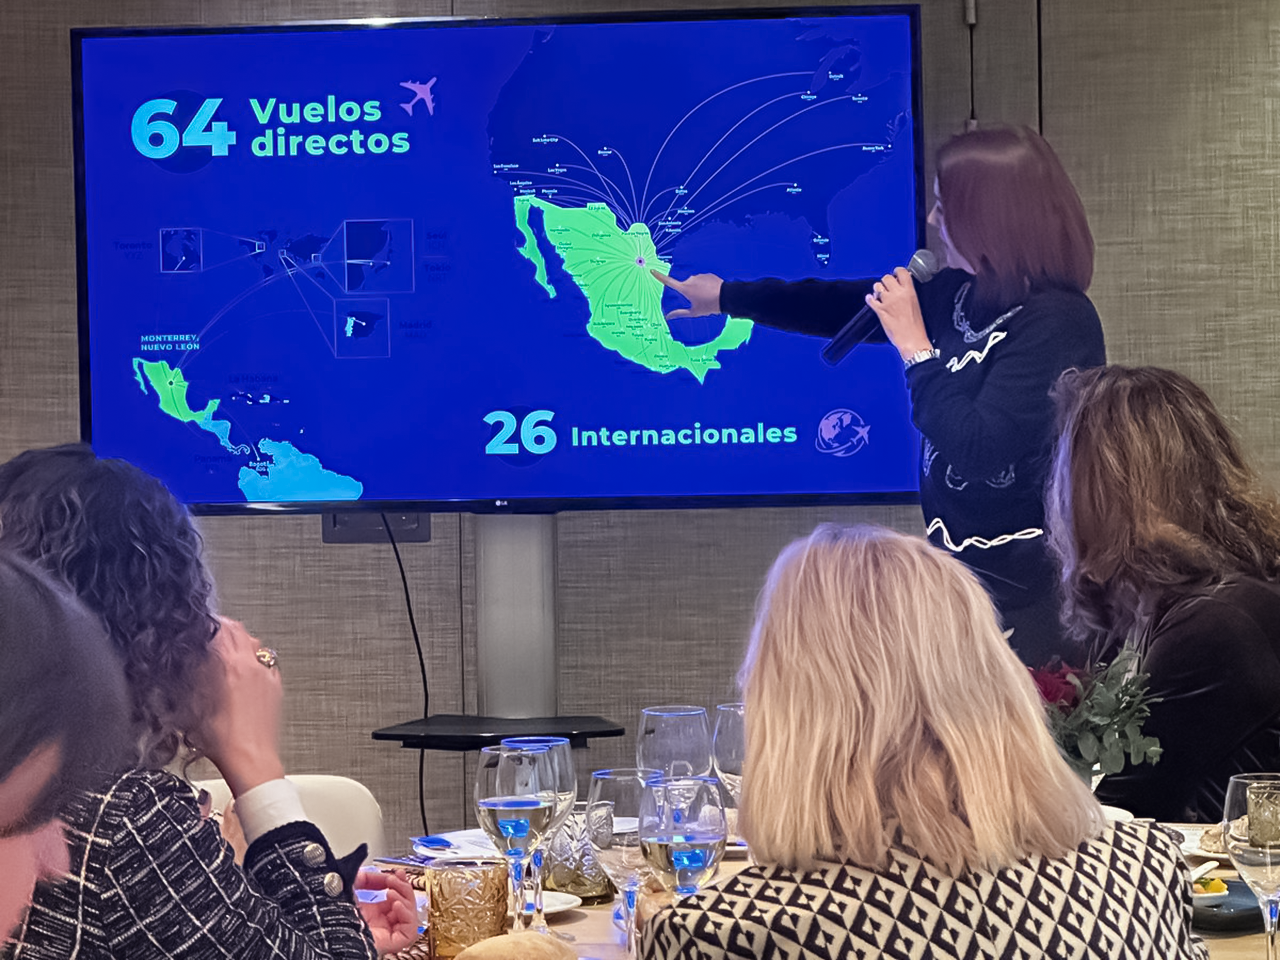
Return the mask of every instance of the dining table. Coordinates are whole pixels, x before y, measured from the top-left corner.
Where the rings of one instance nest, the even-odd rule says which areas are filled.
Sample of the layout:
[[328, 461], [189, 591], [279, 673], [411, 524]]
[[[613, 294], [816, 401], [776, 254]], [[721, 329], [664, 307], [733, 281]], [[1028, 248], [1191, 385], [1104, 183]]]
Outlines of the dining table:
[[[548, 917], [548, 923], [552, 930], [571, 939], [565, 940], [582, 960], [626, 960], [625, 936], [615, 921], [615, 903], [606, 903], [593, 906], [579, 906]], [[1260, 932], [1229, 932], [1195, 929], [1195, 933], [1207, 943], [1211, 960], [1261, 960], [1266, 957], [1266, 936]], [[717, 880], [731, 876], [748, 865], [749, 859], [727, 859], [720, 864]], [[1233, 880], [1237, 875], [1224, 854], [1221, 859], [1223, 865], [1208, 875]], [[1203, 860], [1189, 855], [1188, 860], [1193, 865]]]
[[[614, 922], [614, 906], [610, 904], [570, 909], [547, 920], [553, 930], [574, 937], [569, 943], [581, 960], [626, 960], [625, 938]], [[1194, 930], [1208, 945], [1210, 960], [1264, 960], [1266, 953], [1265, 934], [1258, 932], [1225, 932]], [[718, 879], [730, 876], [747, 865], [748, 860], [729, 860], [721, 864]], [[1210, 875], [1226, 879], [1237, 877], [1235, 871], [1228, 866], [1214, 871]]]

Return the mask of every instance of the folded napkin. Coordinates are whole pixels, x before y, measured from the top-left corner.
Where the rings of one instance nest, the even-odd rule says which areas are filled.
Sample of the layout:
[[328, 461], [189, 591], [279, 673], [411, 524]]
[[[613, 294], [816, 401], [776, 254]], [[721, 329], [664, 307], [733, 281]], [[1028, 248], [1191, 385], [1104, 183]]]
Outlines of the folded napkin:
[[415, 845], [414, 853], [427, 859], [450, 858], [490, 858], [501, 855], [482, 829], [476, 828], [445, 833], [440, 835], [452, 845], [448, 847], [427, 847]]

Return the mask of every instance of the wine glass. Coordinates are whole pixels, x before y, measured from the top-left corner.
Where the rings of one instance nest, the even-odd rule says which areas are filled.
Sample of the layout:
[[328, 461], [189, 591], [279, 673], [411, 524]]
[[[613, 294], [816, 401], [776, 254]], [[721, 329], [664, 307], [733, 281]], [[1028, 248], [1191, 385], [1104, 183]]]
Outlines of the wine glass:
[[1280, 773], [1256, 773], [1231, 776], [1225, 798], [1222, 828], [1224, 843], [1234, 866], [1256, 896], [1263, 914], [1267, 940], [1267, 960], [1276, 960], [1277, 913], [1280, 908]]
[[738, 808], [741, 803], [741, 790], [745, 752], [744, 704], [740, 702], [719, 704], [716, 708], [716, 721], [713, 739], [713, 763], [714, 771], [732, 800], [733, 810], [725, 809], [731, 842], [740, 844], [741, 840], [738, 834]]
[[636, 756], [637, 767], [655, 769], [667, 776], [708, 776], [712, 770], [711, 739], [706, 709], [700, 706], [684, 705], [666, 705], [643, 708], [637, 737]]
[[741, 803], [741, 788], [745, 748], [744, 703], [723, 703], [716, 707], [716, 722], [713, 740], [713, 758], [714, 770], [736, 804]]
[[[570, 741], [562, 737], [514, 737], [502, 739], [501, 745], [513, 749], [545, 747], [550, 755], [550, 779], [542, 785], [551, 791], [554, 804], [554, 817], [544, 837], [547, 843], [565, 823], [572, 811], [577, 798], [577, 781]], [[527, 917], [527, 928], [535, 932], [552, 935], [562, 939], [570, 939], [569, 935], [552, 932], [545, 921], [542, 883], [543, 851], [540, 845], [531, 855], [531, 867], [525, 882], [531, 889], [533, 907], [532, 914]], [[525, 897], [518, 901], [523, 909], [529, 898]]]
[[513, 933], [523, 930], [524, 878], [531, 855], [541, 846], [555, 817], [554, 764], [547, 747], [514, 748], [499, 746], [483, 748], [480, 752], [475, 788], [477, 819], [486, 834], [508, 861], [514, 912]]
[[692, 895], [714, 875], [724, 854], [727, 836], [727, 828], [720, 783], [714, 777], [657, 777], [646, 781], [640, 809], [640, 844], [646, 861], [659, 881], [679, 899]]
[[638, 890], [651, 874], [641, 849], [639, 830], [640, 807], [647, 782], [661, 775], [656, 770], [639, 768], [616, 768], [596, 771], [592, 774], [587, 803], [587, 826], [590, 842], [597, 861], [622, 894], [624, 928], [627, 933], [627, 960], [635, 960], [638, 954], [638, 942], [635, 912]]

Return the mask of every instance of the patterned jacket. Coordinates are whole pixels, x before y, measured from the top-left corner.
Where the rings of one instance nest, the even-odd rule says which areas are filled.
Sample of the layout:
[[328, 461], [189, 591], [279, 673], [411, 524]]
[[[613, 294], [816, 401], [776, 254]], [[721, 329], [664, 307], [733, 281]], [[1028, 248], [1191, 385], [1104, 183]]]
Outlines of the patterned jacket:
[[334, 957], [373, 960], [377, 955], [368, 929], [354, 904], [351, 885], [364, 848], [342, 861], [335, 859], [319, 829], [307, 822], [288, 823], [258, 839], [247, 851], [244, 870], [237, 866], [215, 823], [201, 816], [194, 790], [185, 781], [160, 771], [130, 771], [78, 801], [66, 816], [72, 876], [62, 881], [39, 883], [27, 920], [0, 953], [7, 960], [152, 960], [156, 958], [274, 958], [278, 960], [329, 960]]
[[1144, 825], [1113, 825], [1066, 857], [1053, 860], [1037, 857], [993, 873], [972, 873], [951, 879], [904, 846], [892, 849], [887, 869], [878, 872], [843, 863], [805, 872], [755, 865], [657, 915], [645, 928], [642, 955], [645, 960], [721, 960], [725, 958], [767, 958], [773, 960], [844, 960], [890, 958], [1037, 960], [1205, 960], [1208, 948], [1190, 932], [1192, 909], [1187, 868], [1178, 848], [1163, 832]]

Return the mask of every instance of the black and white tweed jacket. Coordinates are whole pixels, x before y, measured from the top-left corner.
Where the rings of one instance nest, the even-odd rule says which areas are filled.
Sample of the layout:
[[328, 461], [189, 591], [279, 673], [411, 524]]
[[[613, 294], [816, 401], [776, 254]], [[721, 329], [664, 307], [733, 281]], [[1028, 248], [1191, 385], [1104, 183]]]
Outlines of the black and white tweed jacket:
[[1187, 868], [1177, 847], [1167, 835], [1148, 826], [1114, 825], [1063, 859], [1034, 858], [1002, 870], [950, 878], [904, 845], [891, 850], [888, 868], [875, 872], [849, 864], [833, 864], [807, 873], [756, 865], [658, 914], [645, 927], [642, 954], [644, 960], [724, 960], [731, 957], [776, 960], [875, 960], [889, 958], [1043, 960], [1207, 960], [1207, 946], [1190, 932], [1192, 909]]
[[100, 791], [87, 794], [66, 814], [72, 876], [62, 881], [39, 883], [28, 917], [0, 954], [6, 960], [153, 960], [157, 958], [229, 958], [289, 960], [374, 960], [377, 955], [369, 932], [355, 905], [351, 886], [363, 849], [339, 862], [318, 829], [308, 822], [289, 823], [258, 839], [248, 850], [243, 869], [235, 864], [231, 847], [223, 841], [216, 824], [202, 817], [193, 788], [183, 780], [162, 772], [134, 770], [118, 776]]

